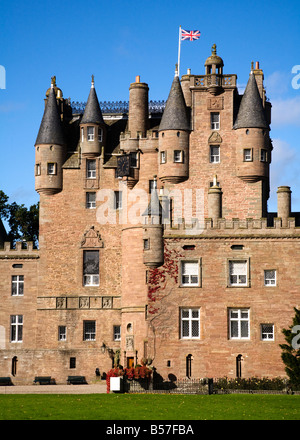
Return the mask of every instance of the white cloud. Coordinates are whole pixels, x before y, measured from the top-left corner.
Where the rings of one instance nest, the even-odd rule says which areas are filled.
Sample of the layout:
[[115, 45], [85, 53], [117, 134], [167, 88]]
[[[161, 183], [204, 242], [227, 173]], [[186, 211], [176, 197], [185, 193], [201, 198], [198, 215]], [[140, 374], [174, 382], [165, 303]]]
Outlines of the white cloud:
[[300, 127], [300, 92], [299, 95], [293, 98], [273, 100], [272, 103], [272, 127], [274, 128], [279, 127], [285, 125], [290, 125]]
[[298, 189], [300, 186], [300, 177], [298, 161], [297, 160], [298, 154], [297, 150], [284, 140], [278, 139], [273, 139], [272, 162], [270, 168], [270, 183], [271, 189], [269, 204], [270, 211], [277, 211], [277, 188], [280, 186], [290, 186], [292, 191], [292, 210], [296, 211], [300, 211], [299, 207], [300, 197]]

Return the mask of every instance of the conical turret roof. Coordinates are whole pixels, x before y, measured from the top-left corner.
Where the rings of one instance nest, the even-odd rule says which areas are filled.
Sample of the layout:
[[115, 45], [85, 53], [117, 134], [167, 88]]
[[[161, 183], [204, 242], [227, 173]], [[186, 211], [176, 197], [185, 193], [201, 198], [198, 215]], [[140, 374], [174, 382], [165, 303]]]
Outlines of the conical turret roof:
[[146, 209], [142, 215], [143, 216], [156, 216], [161, 217], [163, 213], [163, 210], [160, 202], [158, 197], [157, 190], [155, 187], [151, 192], [150, 201], [147, 208]]
[[255, 75], [251, 72], [244, 94], [241, 101], [240, 106], [237, 117], [235, 123], [233, 127], [234, 129], [243, 128], [269, 128], [265, 118], [262, 102], [256, 82]]
[[179, 79], [177, 75], [174, 78], [168, 98], [160, 124], [159, 130], [190, 130], [190, 127], [187, 114], [187, 110], [184, 97]]
[[83, 116], [81, 122], [82, 123], [103, 124], [104, 122], [103, 118], [98, 99], [94, 85], [94, 80], [92, 76], [92, 83], [88, 99]]
[[52, 84], [47, 101], [39, 131], [35, 144], [53, 144], [64, 145], [65, 143], [64, 137], [61, 120], [58, 109], [57, 105], [55, 92], [54, 88]]

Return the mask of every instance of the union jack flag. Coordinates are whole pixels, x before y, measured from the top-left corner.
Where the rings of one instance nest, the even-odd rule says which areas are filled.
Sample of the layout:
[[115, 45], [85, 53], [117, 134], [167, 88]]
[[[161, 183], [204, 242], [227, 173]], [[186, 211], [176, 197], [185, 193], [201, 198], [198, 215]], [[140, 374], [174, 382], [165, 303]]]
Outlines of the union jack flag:
[[181, 40], [189, 40], [191, 41], [199, 39], [201, 34], [199, 30], [183, 30], [182, 28], [181, 33]]

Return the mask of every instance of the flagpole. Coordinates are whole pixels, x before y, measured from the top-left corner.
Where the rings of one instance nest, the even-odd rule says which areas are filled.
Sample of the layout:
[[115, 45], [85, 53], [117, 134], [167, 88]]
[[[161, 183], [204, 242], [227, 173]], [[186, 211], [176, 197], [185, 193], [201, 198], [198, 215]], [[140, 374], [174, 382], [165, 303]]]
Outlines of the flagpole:
[[179, 26], [179, 36], [178, 53], [178, 62], [177, 71], [177, 75], [179, 78], [180, 66], [180, 59], [181, 43], [181, 26]]

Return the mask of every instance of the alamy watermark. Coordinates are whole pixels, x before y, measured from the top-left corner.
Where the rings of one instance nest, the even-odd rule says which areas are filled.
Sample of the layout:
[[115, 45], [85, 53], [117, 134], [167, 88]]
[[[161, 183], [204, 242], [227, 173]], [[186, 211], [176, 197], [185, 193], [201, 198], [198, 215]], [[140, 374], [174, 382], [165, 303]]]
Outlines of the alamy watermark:
[[295, 75], [292, 80], [292, 88], [296, 90], [300, 88], [300, 65], [296, 65], [294, 66], [293, 67], [291, 73]]
[[128, 191], [127, 185], [120, 181], [119, 186], [117, 191], [103, 188], [97, 191], [97, 202], [102, 202], [97, 209], [96, 215], [98, 223], [103, 224], [139, 225], [149, 223], [149, 215], [152, 224], [161, 223], [164, 225], [178, 226], [184, 223], [184, 233], [187, 235], [195, 235], [203, 232], [204, 228], [204, 190], [187, 188], [183, 190], [175, 189], [171, 191], [164, 189], [158, 193], [156, 189], [150, 194], [146, 191], [142, 189], [133, 189]]
[[292, 347], [296, 350], [298, 350], [300, 347], [300, 343], [298, 342], [300, 339], [300, 325], [297, 325], [293, 327], [291, 331], [292, 331], [293, 335], [295, 333], [297, 333], [297, 335], [293, 337], [292, 342]]
[[5, 66], [0, 65], [0, 89], [6, 89], [6, 71], [4, 67]]

